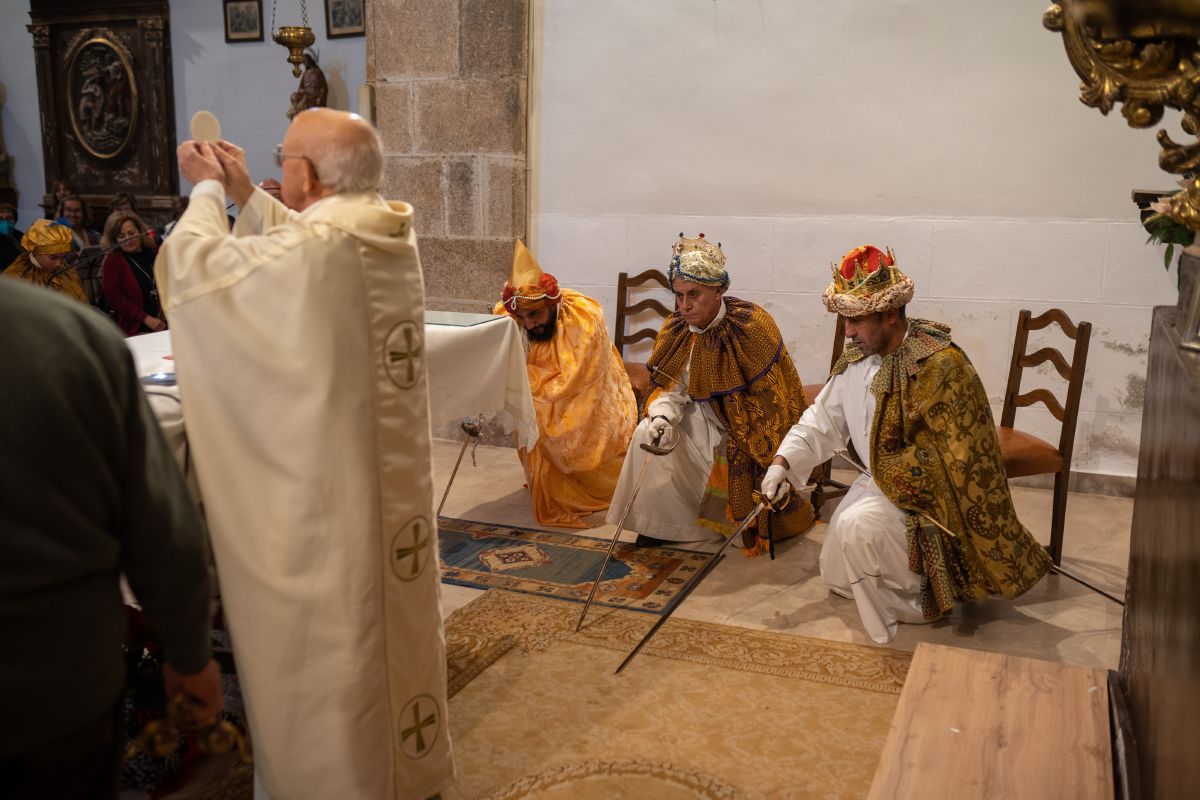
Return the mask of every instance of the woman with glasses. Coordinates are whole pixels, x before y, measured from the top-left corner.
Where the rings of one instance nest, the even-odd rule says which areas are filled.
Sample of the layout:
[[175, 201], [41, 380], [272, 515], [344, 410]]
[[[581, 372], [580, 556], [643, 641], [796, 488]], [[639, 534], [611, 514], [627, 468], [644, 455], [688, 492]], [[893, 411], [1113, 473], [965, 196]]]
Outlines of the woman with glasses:
[[167, 326], [162, 313], [154, 277], [155, 246], [144, 222], [134, 212], [118, 212], [111, 215], [106, 223], [102, 243], [103, 248], [116, 247], [105, 259], [102, 272], [102, 283], [106, 300], [114, 312], [118, 326], [129, 336], [164, 330]]

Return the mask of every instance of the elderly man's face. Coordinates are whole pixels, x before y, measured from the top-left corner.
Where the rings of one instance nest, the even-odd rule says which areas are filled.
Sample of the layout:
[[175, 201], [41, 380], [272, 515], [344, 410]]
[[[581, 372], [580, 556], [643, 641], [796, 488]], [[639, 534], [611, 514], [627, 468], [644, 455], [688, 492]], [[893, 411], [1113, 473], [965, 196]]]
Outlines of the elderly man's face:
[[687, 324], [703, 329], [709, 325], [717, 315], [721, 306], [724, 289], [700, 284], [675, 277], [672, 286], [676, 302], [676, 309]]

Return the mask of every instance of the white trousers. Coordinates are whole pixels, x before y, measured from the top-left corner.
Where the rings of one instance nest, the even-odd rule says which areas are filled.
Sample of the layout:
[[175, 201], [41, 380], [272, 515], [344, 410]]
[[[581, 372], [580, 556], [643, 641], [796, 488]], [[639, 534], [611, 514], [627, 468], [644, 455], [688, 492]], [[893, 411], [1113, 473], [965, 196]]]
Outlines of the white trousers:
[[831, 591], [855, 601], [865, 630], [876, 643], [885, 644], [893, 639], [899, 622], [924, 623], [920, 593], [924, 578], [911, 572], [908, 567], [905, 514], [885, 496], [872, 479], [861, 474], [854, 482], [831, 518], [819, 562], [822, 579]]

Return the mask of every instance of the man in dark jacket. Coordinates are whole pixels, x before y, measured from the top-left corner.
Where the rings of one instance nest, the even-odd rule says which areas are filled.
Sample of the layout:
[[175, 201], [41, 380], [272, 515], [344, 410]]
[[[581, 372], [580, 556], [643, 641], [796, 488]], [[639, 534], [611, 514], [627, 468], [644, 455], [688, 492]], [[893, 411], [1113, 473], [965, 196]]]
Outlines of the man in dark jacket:
[[222, 705], [218, 671], [210, 656], [209, 588], [203, 526], [140, 387], [130, 353], [113, 325], [82, 305], [27, 283], [0, 277], [0, 493], [0, 635], [4, 654], [0, 663], [0, 796], [7, 798], [115, 798], [119, 763], [118, 708], [123, 682], [121, 648], [127, 621], [118, 579], [125, 574], [164, 650], [166, 695], [184, 694], [197, 723], [213, 722]]

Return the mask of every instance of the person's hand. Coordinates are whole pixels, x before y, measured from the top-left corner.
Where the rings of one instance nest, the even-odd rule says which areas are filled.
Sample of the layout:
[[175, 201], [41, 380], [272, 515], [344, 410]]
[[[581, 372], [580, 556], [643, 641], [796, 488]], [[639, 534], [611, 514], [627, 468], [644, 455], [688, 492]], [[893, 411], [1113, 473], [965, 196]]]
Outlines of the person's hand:
[[164, 663], [163, 672], [164, 687], [168, 701], [180, 694], [184, 696], [185, 723], [198, 727], [208, 725], [215, 721], [223, 706], [219, 666], [213, 659], [199, 672], [185, 675], [179, 673], [168, 663]]
[[178, 147], [177, 152], [180, 173], [183, 177], [194, 185], [208, 179], [215, 179], [224, 184], [226, 180], [226, 175], [210, 143], [187, 140]]
[[678, 443], [678, 431], [664, 416], [652, 418], [647, 428], [647, 432], [651, 439], [659, 447], [666, 449], [672, 449]]
[[228, 196], [241, 208], [247, 203], [254, 191], [254, 184], [246, 167], [245, 154], [243, 149], [229, 142], [222, 140], [215, 143], [213, 151], [226, 176], [225, 185]]
[[777, 502], [791, 489], [786, 477], [787, 471], [782, 465], [772, 464], [768, 469], [761, 484], [760, 491], [762, 498], [769, 503]]
[[148, 315], [144, 319], [144, 324], [154, 332], [163, 331], [166, 327], [166, 323], [160, 318]]

